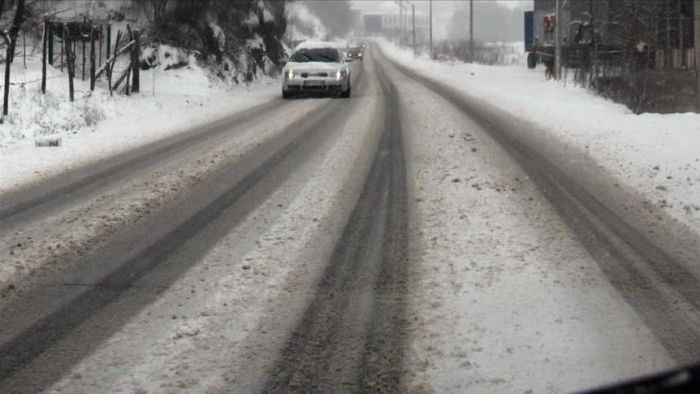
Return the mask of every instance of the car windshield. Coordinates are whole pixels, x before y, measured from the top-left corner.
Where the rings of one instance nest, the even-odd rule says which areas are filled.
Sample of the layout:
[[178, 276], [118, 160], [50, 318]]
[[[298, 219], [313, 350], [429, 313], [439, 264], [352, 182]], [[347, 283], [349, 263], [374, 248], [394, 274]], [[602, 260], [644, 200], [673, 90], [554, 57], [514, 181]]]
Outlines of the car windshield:
[[334, 63], [339, 62], [339, 57], [338, 50], [331, 48], [303, 48], [298, 50], [294, 53], [290, 59], [290, 61], [303, 63], [304, 62], [321, 62]]
[[[431, 393], [700, 392], [700, 0], [0, 0], [0, 394], [46, 392], [427, 392]], [[605, 389], [608, 385], [635, 384], [649, 380], [648, 388]]]

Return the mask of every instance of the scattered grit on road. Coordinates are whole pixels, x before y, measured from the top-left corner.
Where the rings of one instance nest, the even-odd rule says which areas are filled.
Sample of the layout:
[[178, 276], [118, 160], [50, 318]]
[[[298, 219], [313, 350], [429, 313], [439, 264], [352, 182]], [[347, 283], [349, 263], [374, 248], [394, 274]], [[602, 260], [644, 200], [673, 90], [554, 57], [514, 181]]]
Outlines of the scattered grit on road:
[[540, 149], [525, 125], [476, 100], [388, 61], [375, 47], [367, 60], [353, 64], [353, 99], [276, 100], [186, 134], [182, 134], [2, 197], [0, 231], [4, 246], [0, 276], [0, 392], [70, 391], [234, 391], [238, 392], [373, 391], [561, 391], [581, 388], [700, 359], [700, 286], [694, 274], [696, 239], [686, 233], [679, 244], [651, 238], [638, 221], [631, 221], [608, 201], [620, 196], [597, 194], [573, 167], [554, 155], [553, 144]]
[[[634, 243], [616, 241], [615, 230], [629, 238], [642, 235], [626, 224], [622, 230], [609, 210], [592, 214], [581, 208], [588, 204], [601, 207], [577, 182], [559, 182], [548, 177], [581, 172], [576, 166], [587, 166], [585, 160], [577, 161], [570, 147], [564, 156], [549, 144], [528, 137], [538, 135], [527, 124], [507, 117], [471, 98], [416, 74], [396, 71], [391, 74], [402, 98], [409, 176], [413, 183], [411, 211], [409, 309], [410, 335], [405, 381], [412, 390], [432, 389], [438, 392], [559, 392], [590, 387], [693, 362], [697, 357], [697, 335], [693, 321], [693, 296], [692, 277], [683, 276], [692, 259], [662, 257], [649, 264], [651, 255], [638, 252], [651, 245], [647, 239]], [[645, 263], [657, 267], [674, 262], [678, 265], [674, 278], [690, 281], [687, 286], [651, 286], [647, 283], [662, 279], [647, 270], [635, 277], [623, 273]], [[549, 153], [544, 158], [536, 148], [524, 159], [516, 149], [527, 150], [529, 145]], [[561, 190], [572, 186], [578, 196], [562, 198]], [[575, 221], [595, 221], [599, 227], [574, 225]], [[577, 201], [579, 211], [569, 210], [571, 200]], [[621, 259], [619, 253], [629, 253], [633, 260]], [[624, 201], [632, 206], [639, 202], [632, 199]], [[598, 174], [597, 180], [604, 180], [606, 174]], [[613, 198], [603, 193], [595, 197]]]
[[378, 148], [361, 194], [318, 286], [317, 292], [287, 344], [269, 382], [263, 392], [283, 392], [288, 390], [302, 392], [329, 392], [337, 390], [352, 392], [378, 391], [391, 392], [398, 390], [401, 381], [404, 319], [407, 265], [405, 253], [407, 245], [407, 203], [405, 161], [396, 89], [386, 76], [381, 66], [374, 64], [383, 90], [385, 120]]

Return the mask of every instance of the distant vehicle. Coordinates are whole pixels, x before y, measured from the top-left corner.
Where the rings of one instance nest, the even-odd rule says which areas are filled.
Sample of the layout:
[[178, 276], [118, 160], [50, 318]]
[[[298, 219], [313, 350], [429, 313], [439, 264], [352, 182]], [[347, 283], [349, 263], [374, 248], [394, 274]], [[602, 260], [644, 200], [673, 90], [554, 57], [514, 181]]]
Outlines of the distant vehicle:
[[[548, 70], [553, 68], [554, 58], [555, 55], [554, 50], [553, 34], [556, 24], [556, 18], [552, 15], [541, 15], [538, 12], [537, 19], [534, 11], [526, 11], [524, 14], [524, 26], [525, 30], [524, 35], [525, 51], [527, 54], [527, 68], [534, 69], [538, 63], [544, 63]], [[538, 20], [542, 26], [541, 27], [534, 25]], [[536, 34], [537, 29], [541, 30], [540, 35]], [[542, 36], [542, 41], [538, 38]]]
[[309, 94], [320, 94], [338, 96], [346, 98], [351, 96], [351, 71], [343, 56], [343, 52], [336, 44], [328, 42], [304, 42], [296, 47], [289, 61], [283, 70], [284, 76], [282, 91], [283, 98], [289, 98], [296, 95]]
[[348, 47], [346, 50], [346, 59], [350, 61], [357, 60], [362, 60], [363, 58], [363, 52], [361, 47]]
[[[559, 45], [561, 67], [570, 68], [590, 68], [594, 55], [602, 64], [620, 66], [626, 63], [625, 55], [629, 49], [620, 38], [619, 25], [626, 23], [632, 13], [620, 1], [568, 2], [557, 17], [555, 2], [539, 0], [534, 2], [534, 10], [524, 12], [524, 43], [528, 68], [535, 69], [539, 63], [544, 64], [546, 76], [554, 71], [557, 47], [557, 34], [561, 37]], [[643, 53], [645, 46], [635, 47], [639, 53]], [[602, 23], [594, 21], [615, 21], [617, 22]], [[683, 63], [679, 56], [678, 62]], [[648, 57], [654, 55], [647, 53]], [[682, 54], [684, 49], [680, 48]]]

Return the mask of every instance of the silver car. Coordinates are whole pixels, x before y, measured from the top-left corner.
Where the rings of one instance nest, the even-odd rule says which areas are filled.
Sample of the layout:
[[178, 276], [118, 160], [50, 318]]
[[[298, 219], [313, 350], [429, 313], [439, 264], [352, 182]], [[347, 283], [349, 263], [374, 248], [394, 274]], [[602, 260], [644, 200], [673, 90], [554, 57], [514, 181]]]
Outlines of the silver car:
[[351, 71], [344, 59], [342, 50], [335, 43], [325, 42], [303, 42], [297, 46], [284, 69], [284, 77], [282, 89], [283, 98], [288, 98], [296, 95], [309, 94], [320, 94], [344, 97], [350, 97], [351, 91]]

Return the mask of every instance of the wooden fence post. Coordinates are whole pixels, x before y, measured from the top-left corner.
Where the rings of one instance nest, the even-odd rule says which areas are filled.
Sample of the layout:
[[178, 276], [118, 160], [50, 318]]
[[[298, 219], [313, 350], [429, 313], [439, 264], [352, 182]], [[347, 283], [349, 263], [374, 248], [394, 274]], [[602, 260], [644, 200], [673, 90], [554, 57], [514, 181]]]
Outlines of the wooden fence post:
[[70, 32], [66, 24], [64, 24], [63, 27], [64, 43], [67, 63], [69, 84], [69, 91], [70, 101], [73, 102], [74, 100], [74, 81], [73, 81], [75, 69], [74, 67], [75, 63], [75, 57], [72, 50], [72, 41], [71, 37]]
[[54, 63], [54, 58], [53, 60], [54, 55], [53, 28], [52, 24], [46, 18], [46, 29], [48, 33], [48, 64], [52, 65], [53, 67]]
[[[117, 33], [114, 52], [113, 60], [111, 61], [111, 65], [108, 66], [108, 85], [110, 93], [111, 97], [113, 93], [112, 82], [113, 71], [117, 56], [120, 41], [121, 35], [121, 31], [118, 31]], [[111, 29], [108, 26], [108, 34], [111, 34], [109, 33]]]
[[44, 26], [42, 38], [42, 80], [41, 84], [42, 94], [46, 94], [47, 60], [47, 51], [48, 33], [49, 27], [48, 22], [45, 18], [44, 22]]
[[86, 41], [83, 33], [83, 29], [84, 29], [86, 24], [84, 23], [80, 27], [80, 31], [79, 35], [82, 46], [82, 61], [81, 76], [81, 80], [85, 82], [85, 78], [86, 56]]
[[140, 34], [138, 30], [134, 30], [133, 35], [134, 44], [132, 50], [133, 79], [132, 84], [132, 92], [137, 93], [140, 91], [140, 45], [139, 41], [140, 37]]
[[94, 92], [95, 86], [95, 80], [96, 64], [95, 41], [95, 26], [91, 26], [90, 35], [90, 42], [91, 40], [90, 47], [90, 90]]
[[[129, 96], [130, 94], [130, 82], [131, 72], [133, 68], [133, 45], [129, 52], [130, 56], [130, 61], [127, 67], [125, 84], [125, 88], [124, 90], [126, 95]], [[130, 43], [134, 39], [134, 35], [130, 25], [127, 24], [128, 40]]]
[[111, 52], [111, 25], [107, 25], [106, 30], [107, 30], [106, 35], [107, 35], [106, 40], [106, 56], [104, 57], [109, 57], [109, 56]]
[[65, 26], [62, 25], [62, 38], [63, 42], [61, 46], [60, 47], [60, 71], [63, 72], [64, 62], [64, 53], [65, 43], [66, 37]]
[[124, 90], [126, 95], [129, 96], [130, 94], [130, 78], [133, 67], [133, 59], [132, 57], [128, 67], [127, 68], [126, 73], [125, 84], [125, 88]]
[[24, 32], [22, 33], [23, 41], [23, 65], [25, 69], [27, 68], [26, 61], [26, 53], [27, 49], [26, 44], [26, 32]]
[[103, 34], [103, 27], [101, 23], [99, 26], [99, 51], [98, 64], [102, 65], [102, 52]]

